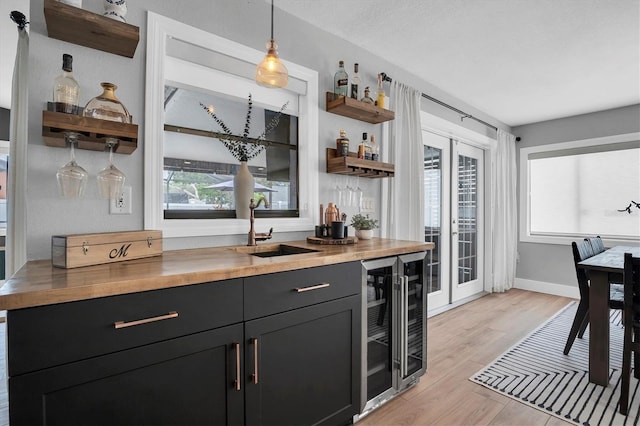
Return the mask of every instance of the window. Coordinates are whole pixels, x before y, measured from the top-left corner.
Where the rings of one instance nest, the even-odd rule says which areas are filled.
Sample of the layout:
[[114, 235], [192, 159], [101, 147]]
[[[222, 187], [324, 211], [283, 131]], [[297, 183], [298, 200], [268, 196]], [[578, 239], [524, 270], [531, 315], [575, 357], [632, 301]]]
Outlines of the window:
[[[212, 107], [215, 114], [234, 135], [243, 133], [248, 107], [248, 100], [245, 93], [242, 97], [223, 96], [202, 91], [165, 85], [165, 102], [163, 196], [164, 219], [196, 219], [235, 218], [233, 180], [239, 165], [238, 161], [217, 137], [223, 130], [200, 104]], [[263, 142], [264, 150], [254, 158], [247, 162], [255, 181], [254, 197], [257, 201], [263, 198], [265, 202], [255, 212], [256, 217], [299, 217], [298, 202], [298, 122], [297, 111], [289, 109], [279, 115], [278, 125], [268, 134]], [[249, 138], [258, 138], [268, 124], [279, 112], [282, 106], [263, 105], [252, 100]]]
[[[520, 155], [521, 181], [521, 241], [565, 244], [577, 238], [599, 235], [608, 240], [622, 243], [640, 240], [640, 210], [631, 202], [640, 202], [640, 138], [638, 134], [630, 134], [521, 149]], [[631, 203], [631, 209], [626, 209]]]
[[268, 89], [257, 85], [254, 80], [255, 67], [265, 54], [261, 52], [148, 11], [146, 108], [145, 130], [145, 229], [161, 229], [165, 237], [173, 237], [239, 234], [248, 232], [246, 220], [235, 218], [232, 181], [239, 163], [216, 137], [221, 128], [199, 104], [213, 105], [216, 113], [234, 135], [242, 135], [244, 128], [249, 93], [253, 103], [249, 138], [258, 138], [272, 117], [286, 104], [278, 126], [268, 136], [265, 150], [247, 163], [255, 179], [255, 196], [268, 202], [256, 211], [257, 226], [272, 227], [278, 232], [311, 230], [318, 219], [317, 209], [309, 207], [318, 205], [318, 173], [303, 173], [299, 171], [316, 169], [318, 161], [318, 72], [288, 62], [289, 84], [286, 89]]

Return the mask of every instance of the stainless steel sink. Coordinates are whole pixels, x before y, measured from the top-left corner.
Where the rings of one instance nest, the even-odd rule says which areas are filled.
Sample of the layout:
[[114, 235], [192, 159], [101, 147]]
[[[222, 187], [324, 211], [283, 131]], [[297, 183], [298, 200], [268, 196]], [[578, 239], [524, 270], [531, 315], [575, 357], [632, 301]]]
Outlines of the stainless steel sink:
[[232, 247], [231, 249], [238, 252], [264, 258], [271, 257], [292, 255], [318, 252], [318, 250], [284, 244], [264, 244], [266, 245]]

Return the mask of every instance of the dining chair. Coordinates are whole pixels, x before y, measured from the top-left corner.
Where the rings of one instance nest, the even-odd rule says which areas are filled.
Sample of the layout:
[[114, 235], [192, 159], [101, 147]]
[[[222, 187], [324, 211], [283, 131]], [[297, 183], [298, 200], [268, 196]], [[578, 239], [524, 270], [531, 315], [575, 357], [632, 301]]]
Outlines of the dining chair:
[[[578, 267], [578, 263], [595, 255], [591, 243], [586, 239], [581, 241], [572, 242], [572, 247], [574, 262], [580, 295], [580, 300], [578, 306], [563, 353], [568, 356], [576, 337], [582, 338], [589, 323], [589, 279], [586, 270]], [[610, 285], [609, 307], [613, 309], [623, 309], [623, 296], [621, 287]]]
[[631, 355], [634, 354], [634, 377], [640, 380], [640, 258], [634, 258], [631, 253], [625, 253], [624, 258], [624, 300], [623, 323], [624, 328], [623, 355], [621, 394], [619, 404], [619, 409], [620, 413], [626, 415], [628, 412], [628, 405], [631, 371]]
[[585, 238], [585, 240], [589, 242], [593, 250], [594, 254], [598, 254], [605, 251], [605, 247], [603, 242], [600, 236], [596, 236], [596, 237]]
[[[621, 273], [616, 272], [614, 273], [609, 273], [610, 290], [612, 293], [611, 299], [617, 301], [616, 309], [622, 309], [622, 303], [624, 291], [622, 281], [623, 283], [623, 278]], [[600, 236], [585, 238], [585, 241], [588, 241], [593, 249], [594, 255], [601, 253], [605, 251], [605, 247], [603, 241]]]

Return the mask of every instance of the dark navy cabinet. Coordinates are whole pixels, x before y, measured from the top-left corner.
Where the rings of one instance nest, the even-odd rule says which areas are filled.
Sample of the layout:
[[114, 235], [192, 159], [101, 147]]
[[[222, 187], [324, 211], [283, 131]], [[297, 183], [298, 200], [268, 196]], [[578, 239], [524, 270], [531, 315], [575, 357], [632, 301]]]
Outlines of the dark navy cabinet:
[[15, 425], [219, 425], [348, 424], [358, 411], [360, 390], [361, 336], [360, 262], [353, 262], [218, 282], [207, 283], [10, 311], [7, 315], [10, 424]]

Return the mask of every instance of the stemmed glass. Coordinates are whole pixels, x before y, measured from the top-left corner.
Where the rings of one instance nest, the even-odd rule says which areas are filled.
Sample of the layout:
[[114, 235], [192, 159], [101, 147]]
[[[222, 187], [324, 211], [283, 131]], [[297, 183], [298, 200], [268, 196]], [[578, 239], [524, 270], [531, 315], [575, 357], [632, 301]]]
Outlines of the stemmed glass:
[[362, 209], [363, 191], [359, 185], [359, 177], [356, 177], [356, 187], [354, 191], [355, 204], [354, 207], [356, 207], [358, 212], [362, 211]]
[[65, 141], [70, 144], [70, 161], [62, 167], [58, 169], [56, 176], [60, 195], [64, 198], [72, 199], [75, 198], [81, 198], [84, 194], [88, 178], [88, 174], [85, 169], [78, 165], [75, 160], [74, 146], [78, 141], [78, 134], [73, 132], [65, 132]]
[[117, 199], [122, 192], [125, 180], [125, 174], [118, 169], [117, 169], [113, 163], [113, 147], [116, 143], [118, 141], [112, 138], [107, 138], [106, 144], [109, 148], [109, 164], [97, 174], [98, 189], [101, 197], [107, 199]]

